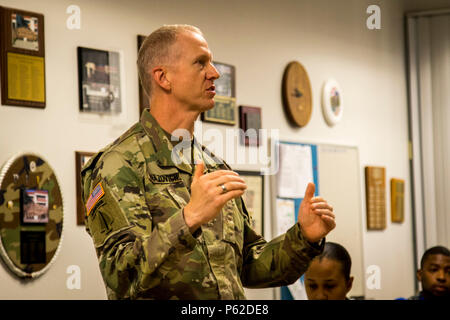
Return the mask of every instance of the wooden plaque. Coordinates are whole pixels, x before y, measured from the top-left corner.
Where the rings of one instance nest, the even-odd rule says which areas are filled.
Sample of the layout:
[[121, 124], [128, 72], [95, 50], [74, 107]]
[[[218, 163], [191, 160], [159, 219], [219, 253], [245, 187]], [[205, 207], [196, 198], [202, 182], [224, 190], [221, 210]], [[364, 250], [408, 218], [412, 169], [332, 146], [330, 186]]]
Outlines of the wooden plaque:
[[282, 89], [283, 104], [288, 117], [294, 125], [302, 127], [308, 123], [310, 119], [312, 111], [312, 95], [310, 83], [308, 75], [304, 67], [297, 60], [289, 63], [285, 70], [283, 78]]
[[404, 180], [400, 179], [392, 178], [391, 181], [391, 221], [394, 222], [400, 223], [404, 222]]
[[386, 189], [385, 180], [385, 167], [365, 167], [366, 192], [366, 196], [367, 230], [382, 230], [386, 228], [386, 206], [385, 193]]
[[41, 14], [12, 8], [0, 7], [0, 55], [1, 87], [1, 101], [3, 105], [31, 107], [36, 108], [45, 108], [46, 104], [45, 69], [44, 16]]

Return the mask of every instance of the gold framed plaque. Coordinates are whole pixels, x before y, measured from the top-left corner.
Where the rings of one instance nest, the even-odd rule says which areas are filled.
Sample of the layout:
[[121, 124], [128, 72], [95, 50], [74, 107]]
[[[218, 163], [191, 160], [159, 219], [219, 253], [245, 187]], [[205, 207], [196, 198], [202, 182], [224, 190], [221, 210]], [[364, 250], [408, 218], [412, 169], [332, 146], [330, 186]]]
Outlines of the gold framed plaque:
[[202, 121], [232, 125], [236, 124], [236, 104], [235, 81], [235, 67], [231, 65], [213, 61], [213, 63], [220, 75], [219, 79], [215, 80], [214, 84], [216, 88], [215, 105], [212, 109], [202, 113], [201, 117]]
[[390, 182], [391, 182], [391, 222], [401, 223], [404, 222], [404, 187], [405, 183], [403, 179], [392, 178]]
[[366, 206], [367, 230], [382, 230], [386, 228], [386, 204], [385, 193], [386, 189], [385, 174], [385, 167], [373, 167], [369, 166], [365, 167], [366, 197]]
[[311, 87], [308, 75], [302, 64], [296, 61], [291, 61], [285, 69], [282, 82], [282, 95], [284, 108], [291, 123], [295, 126], [303, 127], [307, 125], [311, 117], [312, 109], [312, 96]]
[[45, 108], [46, 103], [45, 80], [45, 68], [44, 15], [32, 12], [10, 8], [0, 7], [0, 44], [1, 60], [1, 100], [3, 105], [20, 106], [40, 108]]

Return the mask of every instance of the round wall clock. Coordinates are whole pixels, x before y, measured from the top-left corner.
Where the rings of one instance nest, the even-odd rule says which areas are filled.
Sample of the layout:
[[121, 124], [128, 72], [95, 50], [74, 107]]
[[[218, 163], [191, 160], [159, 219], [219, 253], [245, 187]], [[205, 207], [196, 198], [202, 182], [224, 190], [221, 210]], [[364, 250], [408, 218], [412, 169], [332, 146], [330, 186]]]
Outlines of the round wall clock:
[[330, 126], [333, 126], [341, 120], [343, 113], [343, 103], [342, 90], [336, 80], [332, 79], [328, 79], [324, 85], [322, 93], [322, 107], [325, 119]]
[[290, 119], [295, 125], [302, 127], [306, 125], [310, 120], [312, 109], [312, 96], [310, 83], [308, 75], [304, 67], [297, 60], [289, 63], [285, 70], [283, 77], [282, 90], [283, 104]]
[[55, 175], [49, 164], [40, 156], [28, 152], [11, 158], [2, 168], [0, 172], [0, 255], [9, 269], [16, 275], [22, 278], [36, 278], [48, 270], [54, 261], [61, 245], [63, 224], [63, 203], [61, 191]]

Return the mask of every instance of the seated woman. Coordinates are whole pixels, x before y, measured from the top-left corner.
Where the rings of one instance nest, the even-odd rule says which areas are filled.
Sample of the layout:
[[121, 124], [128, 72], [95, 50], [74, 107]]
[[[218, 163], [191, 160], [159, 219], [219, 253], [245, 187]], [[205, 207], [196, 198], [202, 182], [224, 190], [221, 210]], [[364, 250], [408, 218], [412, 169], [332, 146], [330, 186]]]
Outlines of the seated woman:
[[346, 300], [347, 293], [351, 290], [354, 277], [350, 277], [351, 261], [350, 255], [344, 247], [334, 242], [326, 242], [323, 253], [320, 255], [314, 258], [306, 272], [304, 277], [305, 281], [305, 288], [309, 300]]

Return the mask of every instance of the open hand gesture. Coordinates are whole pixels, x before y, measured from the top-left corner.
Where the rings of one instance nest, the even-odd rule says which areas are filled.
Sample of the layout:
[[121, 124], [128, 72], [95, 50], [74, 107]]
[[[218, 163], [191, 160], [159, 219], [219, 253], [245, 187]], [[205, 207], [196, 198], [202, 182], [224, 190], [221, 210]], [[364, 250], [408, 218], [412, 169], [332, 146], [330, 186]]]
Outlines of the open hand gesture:
[[314, 183], [309, 183], [307, 187], [303, 201], [301, 203], [298, 214], [298, 221], [300, 225], [303, 236], [310, 242], [317, 242], [327, 235], [330, 231], [334, 229], [336, 225], [332, 206], [327, 203], [322, 197], [314, 197], [315, 187]]

